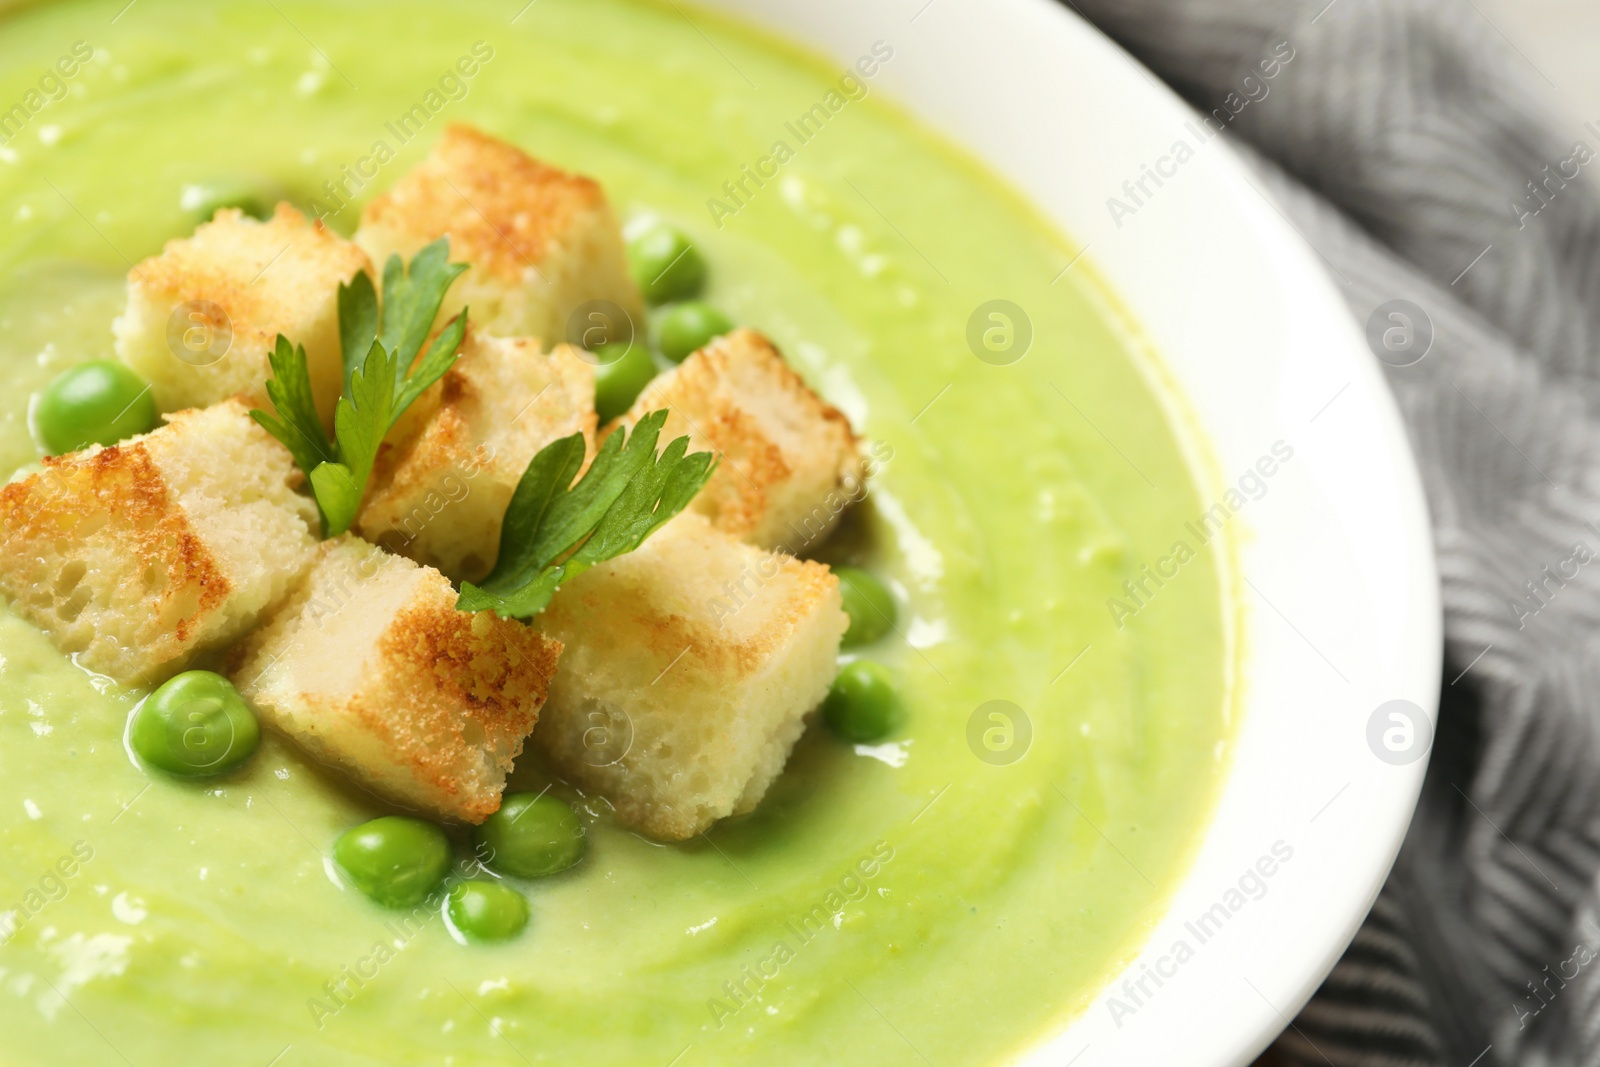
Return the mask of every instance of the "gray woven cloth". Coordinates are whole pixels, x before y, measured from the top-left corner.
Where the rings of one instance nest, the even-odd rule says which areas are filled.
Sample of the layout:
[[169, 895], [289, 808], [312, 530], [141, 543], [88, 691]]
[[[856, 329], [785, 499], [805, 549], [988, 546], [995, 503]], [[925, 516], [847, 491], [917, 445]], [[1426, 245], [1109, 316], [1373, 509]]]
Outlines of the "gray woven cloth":
[[1520, 1064], [1600, 1065], [1600, 592], [1600, 199], [1589, 170], [1600, 170], [1600, 129], [1556, 117], [1541, 75], [1467, 0], [1463, 0], [1078, 0], [1074, 6], [1206, 112], [1224, 108], [1254, 67], [1286, 40], [1295, 56], [1227, 126], [1289, 217], [1325, 260], [1359, 322], [1388, 300], [1408, 299], [1426, 311], [1436, 338], [1420, 363], [1387, 368], [1427, 487], [1443, 584], [1447, 662], [1444, 700], [1422, 801], [1393, 873], [1354, 944], [1275, 1048], [1292, 1063], [1351, 1067]]

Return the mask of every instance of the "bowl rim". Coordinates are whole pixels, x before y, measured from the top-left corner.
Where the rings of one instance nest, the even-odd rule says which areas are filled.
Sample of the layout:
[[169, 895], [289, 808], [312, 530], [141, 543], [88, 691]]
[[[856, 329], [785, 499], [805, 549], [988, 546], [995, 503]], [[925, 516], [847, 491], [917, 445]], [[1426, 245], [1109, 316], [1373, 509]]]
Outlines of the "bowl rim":
[[[1126, 218], [1097, 219], [1083, 199], [1094, 187], [1078, 171], [1105, 170], [1102, 151], [1136, 179], [1164, 136], [1196, 137], [1209, 128], [1201, 114], [1085, 19], [1052, 0], [908, 0], [864, 5], [850, 0], [698, 0], [844, 66], [880, 37], [898, 50], [873, 87], [1007, 182], [1077, 245], [1153, 346], [1151, 369], [1175, 382], [1177, 404], [1201, 429], [1193, 445], [1216, 461], [1196, 474], [1204, 487], [1249, 454], [1230, 419], [1270, 429], [1296, 422], [1302, 464], [1271, 504], [1254, 505], [1236, 559], [1249, 593], [1240, 636], [1248, 663], [1232, 761], [1192, 863], [1142, 944], [1094, 995], [1016, 1053], [1020, 1064], [1176, 1062], [1218, 1067], [1245, 1065], [1288, 1025], [1341, 956], [1372, 905], [1395, 859], [1420, 791], [1443, 670], [1441, 608], [1426, 500], [1398, 407], [1352, 313], [1307, 241], [1223, 137], [1206, 138], [1200, 162], [1186, 163], [1187, 187], [1138, 203], [1139, 226], [1123, 229]], [[1255, 907], [1178, 975], [1187, 992], [1151, 997], [1133, 1028], [1110, 1007], [1121, 984], [1162, 966], [1164, 937], [1182, 934], [1184, 909], [1218, 899], [1219, 872], [1238, 869], [1283, 821], [1261, 807], [1289, 807], [1316, 796], [1291, 838], [1299, 864], [1283, 863], [1266, 905]], [[1232, 336], [1224, 316], [1197, 310], [1153, 281], [1164, 253], [1189, 275], [1169, 278], [1169, 291], [1214, 264], [1237, 271], [1259, 304], [1251, 324], [1283, 347], [1275, 361], [1267, 341], [1244, 341], [1254, 365], [1217, 357]], [[1379, 754], [1373, 724], [1393, 699], [1418, 711], [1418, 749], [1403, 763]], [[1057, 130], [1074, 131], [1097, 151], [1070, 157], [1045, 142]], [[1295, 622], [1325, 611], [1337, 617], [1312, 638]], [[1297, 725], [1291, 705], [1312, 709], [1314, 723]], [[1298, 424], [1312, 403], [1320, 404], [1309, 429]], [[1227, 389], [1242, 383], [1244, 401], [1226, 400]], [[1204, 337], [1184, 336], [1185, 325], [1199, 322]], [[1338, 401], [1337, 417], [1314, 425]], [[1072, 109], [1087, 98], [1096, 110]]]

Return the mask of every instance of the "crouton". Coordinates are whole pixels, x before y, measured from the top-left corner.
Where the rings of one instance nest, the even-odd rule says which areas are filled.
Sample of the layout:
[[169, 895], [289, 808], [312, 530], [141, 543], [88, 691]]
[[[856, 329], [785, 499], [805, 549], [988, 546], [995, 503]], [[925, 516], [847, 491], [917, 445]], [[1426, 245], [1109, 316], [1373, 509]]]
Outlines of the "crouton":
[[455, 610], [456, 594], [443, 575], [347, 534], [322, 543], [302, 585], [258, 632], [236, 650], [228, 663], [230, 676], [267, 722], [320, 759], [344, 769], [363, 785], [399, 804], [444, 818], [480, 823], [498, 809], [506, 776], [538, 718], [562, 646], [519, 622]]
[[197, 651], [229, 642], [250, 627], [264, 611], [284, 597], [309, 564], [314, 546], [315, 504], [293, 490], [301, 478], [287, 450], [252, 420], [243, 402], [230, 400], [210, 408], [172, 413], [166, 426], [119, 444], [43, 460], [43, 470], [0, 489], [0, 586], [15, 611], [47, 633], [62, 651], [76, 656], [84, 666], [125, 683], [153, 685], [183, 667]]
[[847, 501], [859, 495], [866, 474], [858, 443], [846, 416], [816, 395], [786, 363], [768, 339], [751, 329], [738, 329], [714, 341], [647, 385], [629, 412], [605, 429], [608, 434], [619, 424], [631, 425], [650, 411], [668, 409], [663, 441], [688, 433], [692, 449], [712, 451], [720, 456], [719, 469], [691, 505], [720, 529], [760, 547], [798, 553], [822, 539], [836, 522]]
[[566, 647], [535, 742], [563, 774], [605, 795], [624, 823], [663, 840], [685, 840], [723, 817], [753, 810], [778, 775], [804, 728], [805, 716], [821, 703], [834, 677], [839, 643], [848, 624], [836, 579], [825, 565], [761, 551], [714, 528], [701, 516], [688, 511], [669, 522], [634, 552], [595, 567], [566, 584], [535, 624]]
[[210, 405], [233, 395], [246, 395], [269, 410], [264, 386], [271, 373], [268, 359], [279, 333], [306, 349], [311, 382], [319, 413], [328, 425], [343, 381], [337, 311], [337, 286], [371, 267], [365, 253], [318, 222], [312, 223], [288, 204], [280, 204], [273, 218], [259, 222], [234, 209], [222, 209], [189, 238], [169, 241], [162, 253], [136, 266], [129, 275], [127, 308], [114, 324], [116, 355], [150, 381], [154, 398], [162, 410]]
[[480, 581], [491, 569], [497, 556], [504, 512], [528, 463], [542, 447], [559, 438], [581, 432], [592, 455], [596, 425], [593, 367], [566, 344], [545, 355], [533, 340], [495, 338], [473, 328], [453, 369], [417, 404], [431, 408], [414, 437], [381, 451], [358, 530], [367, 539], [435, 568], [454, 579]]
[[640, 332], [644, 328], [643, 304], [628, 271], [621, 231], [598, 183], [538, 162], [512, 146], [464, 125], [449, 126], [429, 157], [366, 207], [355, 239], [380, 267], [392, 253], [407, 259], [440, 236], [449, 236], [452, 261], [469, 263], [469, 270], [454, 284], [440, 311], [441, 324], [469, 305], [473, 321], [497, 335], [538, 337], [546, 347], [576, 338], [567, 336], [568, 317], [586, 301], [604, 300], [621, 309]]

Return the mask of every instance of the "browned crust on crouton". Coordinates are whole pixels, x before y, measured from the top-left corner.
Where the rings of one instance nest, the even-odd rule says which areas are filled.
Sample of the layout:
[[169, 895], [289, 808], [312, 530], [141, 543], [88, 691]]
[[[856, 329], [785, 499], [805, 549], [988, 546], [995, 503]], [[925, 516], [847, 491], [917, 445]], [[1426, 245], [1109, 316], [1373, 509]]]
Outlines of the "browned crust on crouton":
[[[368, 787], [398, 803], [475, 824], [498, 810], [505, 777], [537, 722], [563, 649], [560, 642], [516, 621], [455, 610], [456, 594], [444, 576], [347, 535], [321, 543], [318, 561], [299, 590], [274, 619], [231, 653], [226, 669], [269, 722], [322, 761], [341, 768]], [[330, 687], [327, 675], [315, 667], [331, 640], [341, 658], [354, 657], [351, 675]], [[322, 627], [342, 618], [360, 630], [370, 621], [373, 629], [354, 647], [343, 647], [348, 637]], [[362, 595], [368, 581], [403, 583], [377, 595], [379, 605], [397, 593], [402, 599], [392, 608], [380, 609]], [[391, 610], [393, 615], [373, 616], [375, 610]]]
[[647, 386], [630, 411], [604, 428], [603, 436], [665, 406], [670, 414], [663, 440], [684, 432], [690, 433], [692, 448], [711, 450], [722, 458], [721, 467], [694, 501], [694, 507], [724, 531], [746, 540], [763, 527], [771, 508], [773, 491], [796, 473], [760, 419], [745, 408], [727, 386], [735, 363], [756, 364], [788, 404], [798, 405], [793, 418], [820, 426], [830, 448], [847, 457], [834, 475], [830, 488], [838, 488], [852, 470], [859, 469], [859, 441], [845, 415], [812, 391], [765, 336], [753, 330], [740, 327], [691, 355], [678, 368]]
[[648, 603], [610, 596], [597, 597], [587, 592], [588, 584], [576, 581], [566, 597], [554, 600], [540, 621], [550, 632], [563, 632], [584, 616], [616, 618], [619, 612], [626, 614], [625, 628], [628, 641], [639, 641], [660, 662], [676, 661], [671, 670], [689, 677], [699, 671], [722, 680], [747, 677], [761, 670], [774, 654], [791, 640], [796, 629], [812, 614], [813, 605], [837, 585], [837, 578], [825, 564], [782, 556], [780, 568], [765, 580], [772, 581], [781, 575], [796, 582], [795, 589], [784, 598], [782, 612], [771, 616], [756, 637], [741, 641], [731, 640], [726, 632], [673, 613], [657, 611]]
[[502, 279], [517, 281], [530, 266], [540, 263], [576, 216], [604, 207], [605, 197], [598, 183], [539, 162], [513, 146], [466, 125], [453, 124], [447, 128], [431, 155], [389, 190], [375, 198], [363, 211], [362, 225], [387, 226], [401, 231], [446, 234], [451, 240], [453, 258], [465, 260]]
[[[474, 377], [470, 351], [438, 383], [437, 405], [421, 431], [408, 440], [382, 446], [371, 483], [379, 488], [367, 505], [371, 507], [380, 497], [409, 499], [419, 490], [436, 487], [440, 473], [458, 466], [470, 466], [480, 458], [474, 451], [474, 434], [470, 421], [479, 407], [490, 401]], [[579, 430], [584, 436], [587, 458], [594, 455], [597, 420], [592, 410], [581, 414]], [[552, 359], [555, 355], [543, 353], [529, 340], [524, 356], [529, 360]]]
[[137, 597], [149, 605], [136, 645], [140, 657], [156, 663], [182, 654], [203, 619], [225, 602], [232, 588], [182, 511], [175, 506], [147, 447], [141, 441], [44, 459], [44, 471], [0, 489], [0, 575], [0, 586], [19, 612], [49, 633], [71, 624], [56, 589], [62, 575], [50, 572], [73, 561], [75, 546], [137, 561], [140, 587], [123, 591], [130, 601]]
[[[196, 230], [195, 236], [168, 240], [161, 255], [145, 260], [130, 272], [129, 283], [153, 294], [164, 294], [171, 300], [208, 301], [225, 310], [233, 337], [233, 346], [243, 351], [269, 351], [283, 325], [292, 319], [295, 309], [285, 305], [286, 293], [281, 286], [261, 284], [261, 275], [245, 277], [237, 260], [198, 251], [212, 227], [239, 225], [244, 217], [238, 209], [224, 208]], [[336, 268], [340, 278], [348, 279], [361, 271], [372, 271], [367, 256], [360, 248], [329, 229], [321, 220], [311, 221], [289, 203], [279, 203], [272, 218], [256, 224], [262, 228], [261, 271], [272, 268], [273, 245], [301, 245], [300, 258], [312, 258]]]
[[[657, 607], [625, 585], [576, 579], [557, 596], [538, 621], [547, 632], [562, 633], [586, 617], [613, 619], [628, 641], [638, 640], [663, 662], [683, 656], [673, 668], [676, 683], [683, 678], [676, 672], [703, 670], [724, 682], [760, 671], [813, 613], [815, 604], [837, 587], [838, 579], [826, 564], [726, 542], [728, 552], [744, 554], [764, 586], [785, 579], [782, 610], [766, 617], [758, 635], [746, 640], [734, 640], [728, 632], [705, 620], [695, 620]], [[599, 565], [608, 570], [625, 572], [635, 567], [689, 567], [694, 561], [676, 552], [676, 544], [716, 545], [719, 535], [706, 528], [706, 518], [687, 512], [662, 527], [640, 553]]]
[[[444, 603], [409, 608], [398, 614], [379, 642], [378, 672], [385, 677], [381, 695], [358, 697], [349, 704], [350, 712], [372, 731], [389, 736], [417, 782], [437, 794], [440, 806], [469, 822], [480, 823], [499, 808], [501, 791], [484, 792], [459, 779], [461, 747], [487, 746], [499, 764], [508, 767], [522, 751], [525, 738], [535, 727], [563, 646], [518, 622], [498, 619], [490, 613], [466, 614]], [[460, 718], [463, 713], [482, 735], [481, 739], [466, 736]]]
[[471, 459], [470, 432], [457, 407], [468, 387], [446, 375], [440, 395], [440, 405], [416, 435], [407, 441], [383, 443], [375, 462], [371, 483], [374, 487], [364, 506], [363, 519], [384, 509], [389, 499], [408, 500], [420, 493], [438, 489], [441, 474], [458, 464]]
[[[470, 328], [459, 360], [423, 401], [427, 412], [418, 422], [398, 430], [380, 451], [358, 529], [363, 536], [401, 554], [438, 567], [453, 577], [474, 580], [483, 576], [462, 562], [470, 557], [491, 565], [497, 553], [500, 515], [516, 481], [538, 450], [557, 438], [581, 432], [587, 460], [593, 456], [597, 420], [592, 406], [592, 370], [573, 346], [559, 345], [546, 354], [532, 338], [496, 338]], [[457, 516], [472, 529], [447, 542], [439, 529], [424, 534], [413, 516], [438, 513], [451, 500], [458, 506]], [[485, 476], [469, 492], [467, 481]], [[469, 502], [467, 493], [489, 494]]]
[[[705, 516], [689, 513], [676, 517], [635, 552], [599, 565], [565, 585], [535, 624], [567, 644], [535, 742], [563, 774], [608, 798], [624, 824], [665, 840], [682, 840], [727, 815], [749, 810], [759, 801], [803, 728], [803, 716], [822, 698], [833, 675], [839, 639], [849, 624], [841, 606], [836, 577], [826, 566], [756, 549], [711, 526]], [[595, 726], [624, 730], [629, 744], [614, 760], [598, 759], [587, 734]], [[748, 602], [732, 612], [733, 625], [715, 604], [749, 577]]]

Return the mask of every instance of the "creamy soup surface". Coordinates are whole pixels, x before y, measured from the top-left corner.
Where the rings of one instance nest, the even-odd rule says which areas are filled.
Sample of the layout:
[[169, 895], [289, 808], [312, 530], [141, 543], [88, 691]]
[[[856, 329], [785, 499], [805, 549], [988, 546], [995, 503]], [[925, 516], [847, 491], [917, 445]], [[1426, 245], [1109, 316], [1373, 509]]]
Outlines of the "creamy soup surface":
[[[389, 810], [271, 735], [242, 771], [201, 783], [147, 776], [123, 746], [127, 716], [140, 695], [84, 674], [29, 625], [0, 611], [0, 1039], [12, 1067], [193, 1062], [300, 1065], [515, 1064], [998, 1063], [1080, 1011], [1142, 943], [1193, 853], [1227, 763], [1232, 703], [1220, 538], [1204, 544], [1189, 526], [1205, 509], [1178, 436], [1114, 315], [1073, 246], [1000, 181], [890, 103], [884, 81], [916, 36], [860, 42], [860, 62], [840, 67], [696, 8], [616, 0], [337, 4], [96, 0], [12, 8], [0, 36], [0, 280], [0, 475], [38, 459], [26, 422], [30, 394], [75, 361], [109, 357], [128, 267], [196, 226], [191, 185], [280, 189], [348, 234], [364, 202], [422, 158], [448, 122], [466, 121], [601, 182], [625, 219], [663, 218], [693, 236], [712, 269], [706, 299], [771, 338], [884, 456], [870, 494], [818, 557], [872, 567], [904, 597], [898, 633], [871, 651], [901, 678], [909, 716], [885, 745], [850, 747], [814, 724], [761, 808], [685, 845], [664, 847], [616, 827], [601, 804], [555, 782], [589, 823], [590, 851], [577, 868], [526, 887], [534, 919], [514, 942], [458, 945], [435, 910], [404, 921], [334, 882], [326, 857], [342, 830]], [[1132, 599], [1123, 585], [1159, 563], [1171, 575]], [[512, 787], [542, 789], [550, 777], [525, 757]], [[1003, 298], [1026, 315], [976, 319], [979, 306]]]

